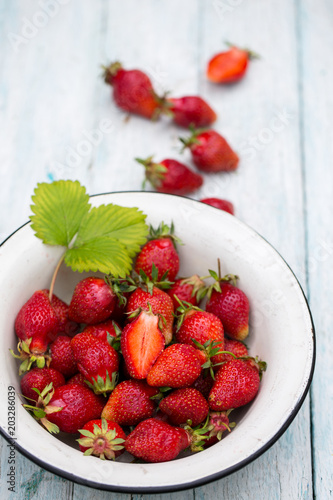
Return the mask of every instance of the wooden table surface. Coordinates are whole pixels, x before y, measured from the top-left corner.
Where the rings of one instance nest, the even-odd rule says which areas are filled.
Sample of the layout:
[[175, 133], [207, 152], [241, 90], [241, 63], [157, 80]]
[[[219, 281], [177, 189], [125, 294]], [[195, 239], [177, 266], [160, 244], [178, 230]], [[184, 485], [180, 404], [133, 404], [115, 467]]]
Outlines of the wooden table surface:
[[[257, 460], [231, 476], [193, 490], [161, 495], [134, 495], [105, 492], [80, 486], [46, 471], [17, 453], [17, 492], [7, 490], [8, 452], [5, 441], [1, 438], [1, 499], [43, 500], [47, 498], [108, 500], [209, 499], [303, 500], [333, 498], [333, 344], [332, 340], [333, 236], [333, 140], [332, 133], [333, 111], [333, 3], [329, 0], [145, 0], [85, 0], [65, 0], [15, 1], [1, 0], [0, 97], [0, 187], [0, 240], [28, 220], [30, 199], [37, 182], [78, 178], [91, 194], [110, 191], [141, 190], [143, 170], [133, 159], [154, 154], [157, 161], [169, 156], [189, 162], [191, 158], [179, 154], [178, 135], [188, 135], [164, 119], [155, 124], [138, 117], [127, 118], [112, 102], [110, 89], [101, 79], [101, 64], [120, 59], [126, 68], [140, 68], [149, 74], [158, 90], [170, 90], [174, 96], [201, 94], [217, 111], [219, 116], [215, 126], [239, 153], [241, 160], [238, 171], [231, 174], [206, 175], [203, 187], [192, 198], [219, 196], [233, 201], [238, 217], [268, 239], [288, 262], [301, 282], [313, 313], [317, 337], [317, 364], [310, 393], [296, 418], [278, 442]], [[223, 87], [207, 83], [204, 70], [208, 58], [225, 47], [225, 39], [260, 52], [261, 59], [252, 62], [246, 78], [235, 86]]]

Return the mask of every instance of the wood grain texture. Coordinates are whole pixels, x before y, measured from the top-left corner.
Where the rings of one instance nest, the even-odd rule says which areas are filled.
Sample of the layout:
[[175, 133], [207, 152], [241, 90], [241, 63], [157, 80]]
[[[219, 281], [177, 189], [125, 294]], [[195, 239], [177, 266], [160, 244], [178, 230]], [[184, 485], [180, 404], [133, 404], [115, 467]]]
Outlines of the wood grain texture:
[[[38, 182], [62, 178], [79, 179], [90, 193], [140, 189], [144, 171], [133, 159], [154, 154], [157, 161], [169, 156], [190, 164], [189, 154], [180, 155], [178, 137], [188, 132], [171, 125], [166, 117], [155, 123], [133, 116], [128, 119], [112, 102], [111, 89], [101, 81], [101, 65], [120, 59], [126, 68], [139, 68], [147, 72], [160, 93], [169, 89], [175, 96], [200, 93], [219, 114], [216, 127], [240, 154], [241, 160], [237, 173], [205, 176], [205, 184], [192, 198], [217, 196], [229, 199], [235, 204], [237, 216], [254, 228], [277, 248], [294, 270], [309, 297], [318, 333], [318, 360], [312, 392], [288, 430], [270, 450], [245, 468], [226, 478], [193, 490], [163, 495], [131, 495], [105, 492], [74, 484], [45, 471], [17, 452], [18, 492], [14, 498], [3, 481], [8, 471], [8, 444], [1, 439], [1, 499], [49, 498], [109, 500], [218, 499], [312, 499], [314, 490], [317, 499], [332, 498], [333, 443], [332, 410], [333, 391], [326, 381], [332, 379], [331, 305], [333, 240], [331, 219], [332, 209], [332, 168], [333, 148], [331, 139], [333, 71], [331, 61], [333, 10], [330, 0], [309, 1], [218, 0], [150, 0], [134, 1], [97, 0], [83, 3], [78, 0], [64, 1], [43, 17], [41, 5], [31, 0], [16, 2], [0, 1], [1, 63], [0, 98], [0, 137], [4, 138], [0, 150], [0, 239], [4, 238], [28, 219], [31, 193]], [[204, 74], [207, 59], [224, 47], [225, 39], [260, 52], [261, 59], [252, 62], [246, 78], [237, 85], [222, 87], [208, 83]]]
[[331, 220], [333, 211], [332, 192], [333, 175], [331, 166], [333, 154], [331, 127], [333, 119], [333, 100], [332, 96], [333, 76], [333, 65], [327, 63], [333, 40], [332, 26], [333, 20], [333, 4], [324, 0], [317, 3], [314, 10], [312, 2], [300, 2], [300, 63], [303, 77], [302, 82], [301, 97], [303, 106], [302, 139], [304, 160], [305, 192], [307, 204], [306, 220], [307, 224], [307, 268], [310, 293], [310, 303], [317, 331], [317, 364], [311, 391], [312, 409], [313, 449], [314, 471], [314, 492], [317, 498], [333, 499], [333, 425], [332, 421], [333, 393], [332, 383], [333, 371], [332, 359], [333, 351], [333, 343], [331, 334], [333, 323], [333, 318], [330, 298], [333, 292], [332, 283], [333, 230]]

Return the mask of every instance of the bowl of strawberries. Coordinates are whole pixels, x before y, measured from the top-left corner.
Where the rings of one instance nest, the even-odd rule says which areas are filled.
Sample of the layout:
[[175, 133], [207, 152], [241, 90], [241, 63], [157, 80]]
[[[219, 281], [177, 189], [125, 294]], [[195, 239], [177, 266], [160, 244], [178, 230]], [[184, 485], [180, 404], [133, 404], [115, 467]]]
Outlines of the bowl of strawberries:
[[11, 445], [44, 468], [78, 483], [112, 491], [139, 493], [173, 491], [198, 486], [225, 476], [241, 468], [263, 453], [281, 436], [298, 412], [309, 389], [315, 363], [315, 340], [311, 314], [299, 283], [287, 264], [268, 242], [234, 216], [211, 206], [179, 196], [156, 193], [130, 192], [111, 193], [89, 197], [78, 182], [59, 181], [53, 184], [39, 184], [33, 197], [31, 221], [19, 229], [1, 245], [0, 256], [2, 269], [0, 331], [2, 368], [0, 418], [1, 432]]

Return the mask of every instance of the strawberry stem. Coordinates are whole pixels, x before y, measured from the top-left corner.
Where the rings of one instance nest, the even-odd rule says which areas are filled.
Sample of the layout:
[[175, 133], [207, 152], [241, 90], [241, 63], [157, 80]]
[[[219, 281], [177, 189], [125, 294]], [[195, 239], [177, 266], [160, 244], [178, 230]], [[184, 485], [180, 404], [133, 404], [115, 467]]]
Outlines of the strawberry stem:
[[49, 297], [50, 303], [52, 299], [55, 282], [58, 272], [63, 261], [65, 256], [65, 253], [64, 253], [59, 260], [52, 277], [50, 285], [49, 293]]

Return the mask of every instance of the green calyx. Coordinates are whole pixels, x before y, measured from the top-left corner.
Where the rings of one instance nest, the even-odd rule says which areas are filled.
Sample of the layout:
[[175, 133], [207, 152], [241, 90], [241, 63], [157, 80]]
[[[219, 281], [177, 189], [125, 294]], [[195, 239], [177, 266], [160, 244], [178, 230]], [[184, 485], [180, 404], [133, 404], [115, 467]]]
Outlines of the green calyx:
[[176, 309], [176, 313], [174, 314], [177, 319], [177, 323], [176, 328], [177, 332], [178, 332], [183, 323], [184, 320], [187, 314], [191, 311], [197, 311], [201, 312], [204, 310], [186, 301], [182, 301], [177, 297], [179, 296], [175, 295], [175, 300], [179, 303], [179, 307]]
[[95, 423], [93, 432], [81, 428], [79, 431], [82, 437], [76, 441], [83, 447], [88, 449], [84, 453], [85, 456], [93, 455], [98, 457], [103, 460], [107, 459], [111, 460], [115, 460], [116, 456], [115, 452], [123, 449], [125, 440], [122, 438], [117, 438], [117, 432], [113, 429], [108, 431], [108, 423], [106, 419], [102, 417], [101, 422], [101, 427]]
[[85, 380], [86, 384], [93, 390], [95, 394], [103, 394], [105, 397], [107, 393], [112, 392], [116, 386], [118, 379], [118, 372], [112, 372], [111, 378], [107, 369], [105, 379], [98, 374], [97, 378], [92, 378], [91, 381]]
[[201, 292], [202, 298], [206, 296], [209, 300], [213, 291], [217, 291], [217, 292], [221, 293], [221, 288], [220, 283], [223, 282], [231, 283], [233, 286], [237, 286], [237, 280], [240, 278], [236, 275], [228, 274], [222, 277], [221, 272], [221, 266], [220, 259], [218, 259], [218, 272], [213, 270], [209, 270], [209, 275], [201, 277], [201, 280], [208, 279], [213, 277], [214, 283], [208, 286]]
[[136, 161], [145, 167], [145, 178], [143, 182], [142, 188], [145, 189], [146, 181], [149, 181], [152, 186], [157, 190], [162, 184], [164, 179], [167, 172], [167, 167], [160, 163], [155, 163], [151, 160], [153, 160], [153, 156], [150, 156], [145, 159], [135, 158]]
[[183, 244], [180, 238], [175, 235], [175, 230], [174, 225], [172, 220], [170, 226], [166, 224], [162, 221], [159, 226], [155, 229], [152, 225], [149, 226], [149, 230], [148, 241], [154, 240], [162, 238], [169, 238], [176, 248], [176, 244], [180, 244], [181, 245]]
[[102, 65], [103, 73], [102, 75], [105, 83], [112, 85], [113, 83], [113, 79], [120, 69], [122, 69], [122, 64], [118, 61], [117, 61], [107, 66]]
[[132, 276], [130, 279], [130, 283], [132, 283], [134, 288], [140, 288], [147, 291], [151, 295], [153, 295], [154, 286], [162, 290], [170, 288], [174, 282], [167, 280], [168, 271], [167, 270], [159, 280], [158, 277], [158, 269], [153, 262], [152, 267], [151, 279], [141, 268], [139, 274], [134, 271], [132, 272]]
[[250, 60], [251, 59], [260, 59], [261, 57], [258, 53], [247, 48], [239, 47], [238, 46], [227, 41], [225, 41], [225, 44], [230, 48], [235, 48], [240, 50], [246, 52]]
[[196, 128], [192, 125], [190, 125], [189, 129], [191, 133], [191, 134], [188, 138], [179, 137], [179, 139], [183, 145], [180, 151], [182, 154], [186, 148], [190, 148], [191, 146], [196, 144], [200, 144], [200, 141], [198, 137], [203, 133], [210, 129], [206, 128], [208, 127], [202, 128]]
[[25, 404], [21, 405], [30, 412], [31, 412], [32, 416], [44, 426], [49, 432], [54, 434], [59, 433], [59, 427], [55, 424], [51, 422], [47, 419], [47, 415], [60, 411], [64, 408], [51, 405], [49, 403], [54, 393], [53, 383], [51, 381], [41, 392], [36, 388], [32, 388], [39, 396], [36, 404], [34, 405]]
[[25, 341], [21, 340], [17, 345], [18, 355], [12, 349], [8, 349], [13, 357], [22, 361], [19, 367], [19, 375], [29, 371], [35, 363], [38, 368], [42, 368], [49, 365], [50, 361], [50, 357], [45, 353], [39, 354], [34, 353], [30, 351], [30, 346], [33, 338], [30, 338]]

